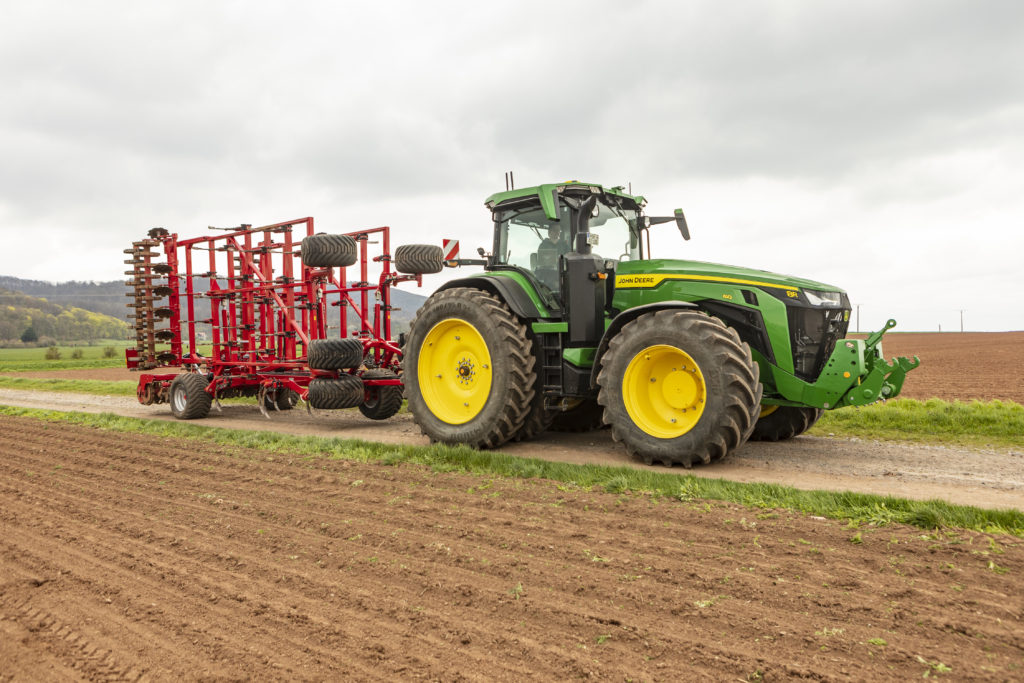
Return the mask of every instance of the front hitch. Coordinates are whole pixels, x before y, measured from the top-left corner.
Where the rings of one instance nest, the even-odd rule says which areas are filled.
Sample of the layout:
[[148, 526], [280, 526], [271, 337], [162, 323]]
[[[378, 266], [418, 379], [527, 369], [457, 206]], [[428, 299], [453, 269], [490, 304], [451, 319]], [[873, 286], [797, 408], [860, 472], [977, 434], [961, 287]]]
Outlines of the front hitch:
[[885, 400], [897, 396], [900, 392], [907, 373], [920, 365], [920, 360], [916, 355], [912, 359], [905, 357], [892, 358], [892, 363], [887, 362], [881, 354], [880, 342], [884, 333], [896, 325], [896, 321], [890, 318], [881, 330], [871, 334], [864, 343], [865, 366], [868, 372], [861, 377], [857, 385], [851, 388], [837, 403], [835, 407], [841, 407], [851, 405], [857, 406], [869, 404], [879, 400]]

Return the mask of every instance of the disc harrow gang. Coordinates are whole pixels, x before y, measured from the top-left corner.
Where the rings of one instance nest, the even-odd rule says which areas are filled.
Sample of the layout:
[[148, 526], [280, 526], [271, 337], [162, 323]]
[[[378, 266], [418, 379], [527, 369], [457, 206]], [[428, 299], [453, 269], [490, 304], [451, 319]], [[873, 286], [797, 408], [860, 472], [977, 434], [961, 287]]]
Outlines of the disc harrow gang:
[[[179, 402], [175, 414], [202, 417], [224, 397], [257, 396], [263, 414], [291, 408], [298, 397], [310, 403], [311, 383], [317, 391], [311, 402], [320, 408], [355, 407], [368, 397], [401, 395], [401, 347], [392, 339], [390, 287], [409, 280], [421, 285], [421, 275], [393, 271], [388, 226], [343, 234], [315, 234], [313, 217], [260, 227], [212, 228], [217, 233], [185, 240], [162, 228], [155, 228], [126, 250], [129, 319], [133, 321], [136, 344], [126, 352], [128, 368], [142, 371], [137, 392], [140, 403]], [[182, 371], [200, 376], [204, 380], [182, 384]], [[183, 406], [191, 393], [191, 406], [201, 406], [187, 411]], [[161, 368], [178, 368], [175, 372], [152, 372]], [[196, 401], [197, 390], [210, 398]]]

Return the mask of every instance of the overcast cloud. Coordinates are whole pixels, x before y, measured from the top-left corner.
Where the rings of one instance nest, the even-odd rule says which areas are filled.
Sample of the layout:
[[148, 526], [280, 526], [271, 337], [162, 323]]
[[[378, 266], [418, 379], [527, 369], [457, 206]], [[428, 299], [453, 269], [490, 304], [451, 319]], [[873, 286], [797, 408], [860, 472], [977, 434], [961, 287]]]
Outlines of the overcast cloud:
[[876, 328], [891, 316], [906, 330], [958, 329], [962, 309], [967, 330], [1024, 330], [1024, 2], [654, 2], [378, 3], [162, 2], [0, 2], [0, 274], [53, 281], [121, 278], [123, 248], [156, 224], [193, 237], [210, 225], [264, 224], [313, 214], [322, 230], [346, 231], [388, 223], [397, 243], [459, 238], [467, 252], [488, 244], [491, 227], [482, 200], [504, 186], [503, 171], [513, 169], [519, 186], [576, 178], [612, 185], [629, 183], [648, 198], [652, 215], [684, 207], [694, 239], [684, 244], [668, 226], [654, 239], [659, 254], [776, 270], [840, 285], [861, 308], [861, 329]]

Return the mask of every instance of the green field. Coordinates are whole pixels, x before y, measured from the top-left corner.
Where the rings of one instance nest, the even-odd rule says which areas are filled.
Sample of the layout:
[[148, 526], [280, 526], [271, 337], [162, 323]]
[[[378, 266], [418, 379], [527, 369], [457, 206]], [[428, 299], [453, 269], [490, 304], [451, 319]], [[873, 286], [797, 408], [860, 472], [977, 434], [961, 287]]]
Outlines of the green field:
[[[43, 347], [29, 348], [0, 348], [0, 372], [46, 371], [46, 370], [124, 367], [125, 363], [124, 349], [130, 344], [124, 340], [101, 340], [92, 342], [88, 345], [64, 346], [56, 347], [61, 357], [57, 360], [48, 360], [46, 356], [48, 349]], [[116, 350], [113, 358], [104, 358], [106, 347], [112, 347]], [[71, 358], [78, 350], [83, 354], [81, 359]]]

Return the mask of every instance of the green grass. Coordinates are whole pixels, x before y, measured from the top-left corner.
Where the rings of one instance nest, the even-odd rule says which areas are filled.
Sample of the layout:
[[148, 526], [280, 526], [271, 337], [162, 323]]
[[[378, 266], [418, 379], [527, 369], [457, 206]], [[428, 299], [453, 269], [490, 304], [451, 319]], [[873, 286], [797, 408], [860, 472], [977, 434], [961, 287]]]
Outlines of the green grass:
[[0, 375], [0, 388], [19, 390], [90, 394], [95, 395], [130, 396], [136, 395], [137, 382], [128, 380], [122, 381], [115, 381], [38, 378], [28, 378]]
[[938, 399], [923, 401], [911, 399], [897, 399], [860, 408], [848, 408], [826, 412], [818, 423], [809, 433], [816, 436], [856, 437], [866, 439], [936, 443], [981, 447], [1024, 448], [1024, 406], [1013, 402], [993, 401], [949, 402]]
[[67, 413], [0, 406], [0, 414], [63, 422], [128, 433], [139, 433], [190, 439], [301, 456], [308, 459], [343, 459], [384, 464], [413, 463], [429, 466], [435, 470], [515, 478], [543, 478], [586, 489], [597, 487], [688, 503], [698, 500], [721, 500], [756, 508], [785, 509], [863, 524], [904, 523], [924, 528], [949, 527], [1024, 536], [1024, 512], [1015, 510], [991, 510], [951, 504], [940, 500], [920, 501], [850, 492], [808, 491], [772, 484], [748, 484], [640, 469], [552, 462], [452, 446], [400, 446], [355, 440], [211, 428], [188, 423], [136, 419], [107, 414]]
[[[61, 358], [57, 360], [45, 360], [47, 349], [43, 347], [35, 348], [0, 348], [0, 373], [10, 372], [56, 370], [60, 369], [125, 367], [124, 349], [128, 343], [122, 340], [99, 340], [90, 342], [89, 345], [71, 346], [58, 346]], [[115, 347], [116, 355], [112, 358], [103, 358], [104, 351], [107, 346]], [[72, 353], [77, 350], [82, 351], [83, 357], [79, 359], [71, 359]]]

